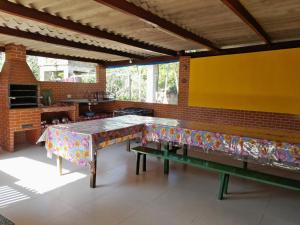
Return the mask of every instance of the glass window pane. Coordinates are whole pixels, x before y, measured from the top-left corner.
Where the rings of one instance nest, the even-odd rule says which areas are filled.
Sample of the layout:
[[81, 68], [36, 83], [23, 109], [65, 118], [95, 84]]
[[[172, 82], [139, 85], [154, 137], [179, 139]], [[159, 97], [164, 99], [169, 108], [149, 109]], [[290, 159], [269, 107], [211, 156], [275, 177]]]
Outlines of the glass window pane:
[[97, 64], [93, 63], [80, 62], [76, 61], [50, 58], [33, 56], [27, 56], [27, 62], [37, 80], [42, 81], [51, 81], [66, 82], [89, 83], [96, 83], [96, 68]]
[[5, 59], [5, 54], [6, 53], [2, 52], [0, 54], [0, 70], [1, 72]]
[[107, 82], [107, 91], [115, 94], [116, 98], [119, 100], [125, 100], [141, 102], [157, 103], [170, 104], [177, 104], [178, 100], [178, 84], [179, 62], [172, 62], [172, 63], [149, 65], [132, 66], [115, 68], [109, 68], [106, 70]]

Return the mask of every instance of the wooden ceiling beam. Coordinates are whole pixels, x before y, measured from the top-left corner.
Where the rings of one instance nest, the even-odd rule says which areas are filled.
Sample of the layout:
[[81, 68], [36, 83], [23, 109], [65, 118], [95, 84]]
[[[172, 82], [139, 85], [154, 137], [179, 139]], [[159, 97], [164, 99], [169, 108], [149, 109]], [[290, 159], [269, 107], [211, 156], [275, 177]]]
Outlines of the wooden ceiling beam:
[[[53, 58], [67, 59], [71, 60], [96, 63], [109, 67], [117, 67], [135, 65], [144, 65], [157, 63], [174, 61], [179, 60], [179, 57], [172, 57], [168, 56], [147, 58], [143, 60], [135, 60], [109, 61], [105, 61], [94, 59], [89, 59], [81, 57], [67, 56], [59, 54], [53, 53], [48, 53], [28, 50], [27, 53], [29, 55], [39, 56]], [[271, 46], [263, 45], [265, 44], [244, 47], [225, 49], [221, 50], [218, 54], [211, 51], [186, 54], [181, 53], [184, 56], [190, 56], [193, 58], [205, 57], [225, 55], [238, 54], [255, 52], [266, 51], [295, 48], [300, 48], [300, 40], [294, 40], [296, 41], [291, 41], [275, 43]], [[5, 51], [5, 48], [2, 46], [0, 46], [0, 51]]]
[[71, 41], [65, 39], [61, 39], [53, 37], [42, 35], [38, 33], [33, 33], [20, 30], [13, 29], [8, 27], [1, 27], [0, 25], [0, 34], [8, 35], [27, 39], [31, 40], [44, 42], [46, 43], [58, 45], [65, 46], [78, 49], [91, 51], [103, 53], [114, 55], [122, 56], [123, 57], [141, 59], [145, 58], [145, 57], [138, 55], [120, 51], [110, 49], [102, 47], [87, 44]]
[[161, 28], [167, 31], [175, 34], [188, 40], [191, 40], [195, 42], [205, 46], [215, 51], [219, 50], [219, 48], [214, 44], [210, 41], [187, 30], [167, 20], [156, 15], [151, 12], [146, 10], [131, 3], [125, 0], [94, 0], [102, 4], [119, 11], [123, 12], [123, 13], [135, 16], [145, 21]]
[[193, 58], [204, 57], [215, 56], [224, 55], [228, 55], [246, 53], [257, 52], [264, 51], [268, 51], [284, 49], [296, 48], [300, 48], [300, 40], [296, 40], [294, 41], [290, 41], [273, 43], [272, 45], [267, 45], [263, 44], [236, 48], [224, 49], [217, 53], [209, 51], [205, 52], [189, 53], [190, 54], [186, 53], [184, 55], [190, 56]]
[[[94, 63], [105, 66], [107, 62], [108, 63], [111, 63], [111, 61], [98, 60], [98, 59], [87, 58], [74, 56], [65, 55], [54, 53], [41, 52], [41, 51], [26, 50], [26, 55], [37, 56], [51, 58], [57, 59], [61, 59], [77, 61], [81, 62]], [[5, 48], [4, 46], [0, 46], [0, 52], [5, 52]]]
[[104, 65], [108, 62], [107, 61], [94, 59], [86, 58], [82, 57], [72, 56], [65, 55], [53, 53], [42, 52], [38, 51], [26, 50], [26, 54], [28, 55], [44, 57], [58, 59], [71, 60], [75, 61], [91, 63], [95, 63], [100, 65]]
[[62, 28], [99, 38], [101, 38], [117, 42], [131, 46], [150, 51], [168, 55], [175, 56], [177, 55], [177, 52], [173, 50], [158, 46], [147, 43], [127, 37], [120, 35], [115, 34], [104, 30], [101, 30], [84, 25], [52, 15], [48, 13], [42, 12], [35, 9], [30, 8], [23, 6], [19, 4], [12, 3], [6, 0], [0, 0], [0, 11], [13, 15], [17, 16], [54, 26]]
[[142, 60], [130, 60], [114, 61], [106, 62], [105, 65], [107, 67], [119, 67], [137, 65], [147, 65], [151, 64], [168, 62], [177, 61], [179, 60], [179, 57], [165, 56], [161, 56], [163, 57], [154, 57]]
[[271, 40], [269, 36], [264, 30], [261, 26], [256, 20], [248, 11], [240, 2], [239, 0], [221, 0], [221, 1], [245, 23], [260, 37], [263, 39], [266, 44], [271, 44]]

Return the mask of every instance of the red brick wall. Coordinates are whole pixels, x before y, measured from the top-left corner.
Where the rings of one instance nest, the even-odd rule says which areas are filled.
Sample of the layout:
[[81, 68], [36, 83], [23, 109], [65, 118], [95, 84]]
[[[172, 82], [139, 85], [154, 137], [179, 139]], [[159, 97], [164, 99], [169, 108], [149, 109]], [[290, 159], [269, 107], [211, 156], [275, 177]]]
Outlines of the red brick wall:
[[68, 94], [69, 94], [74, 98], [88, 98], [88, 93], [92, 92], [101, 91], [105, 91], [106, 78], [105, 73], [105, 68], [101, 67], [102, 66], [97, 66], [96, 70], [97, 76], [97, 83], [74, 83], [64, 82], [66, 83], [58, 82], [39, 82], [41, 90], [46, 89], [51, 89], [53, 92], [53, 96], [54, 102], [57, 102], [61, 100], [66, 99]]
[[[103, 91], [105, 90], [106, 79], [105, 72], [105, 68], [99, 66], [96, 68], [97, 74], [97, 83], [92, 84], [74, 83], [44, 82], [38, 82], [35, 78], [32, 72], [26, 62], [26, 50], [24, 46], [10, 44], [5, 47], [5, 53], [6, 59], [0, 75], [0, 149], [2, 147], [10, 151], [14, 151], [14, 144], [17, 142], [22, 142], [25, 138], [34, 143], [40, 135], [41, 129], [40, 122], [41, 124], [41, 113], [40, 109], [16, 109], [10, 110], [8, 106], [8, 84], [39, 84], [39, 89], [52, 89], [53, 93], [54, 101], [57, 102], [62, 99], [66, 99], [68, 94], [72, 95], [73, 98], [88, 98], [88, 92]], [[32, 124], [32, 128], [25, 129], [21, 127], [25, 124]], [[74, 120], [75, 115], [71, 114], [70, 117]], [[78, 109], [76, 112], [76, 117], [78, 117]]]
[[[67, 98], [67, 94], [71, 94], [73, 98], [87, 98], [87, 92], [100, 91], [105, 90], [106, 81], [105, 72], [105, 68], [101, 67], [97, 67], [97, 83], [93, 84], [70, 83], [50, 82], [37, 82], [25, 61], [25, 48], [22, 46], [8, 45], [6, 48], [6, 61], [0, 76], [0, 145], [8, 146], [9, 149], [13, 148], [12, 133], [19, 131], [21, 126], [25, 119], [34, 125], [36, 133], [30, 130], [27, 136], [35, 139], [39, 131], [37, 125], [40, 121], [40, 113], [33, 109], [19, 110], [8, 110], [7, 101], [8, 94], [7, 89], [9, 83], [38, 83], [41, 89], [53, 89], [54, 102]], [[109, 103], [97, 106], [102, 110], [112, 110], [117, 108], [132, 107], [141, 107], [154, 109], [156, 116], [207, 122], [244, 126], [260, 127], [279, 128], [295, 130], [300, 130], [300, 115], [294, 115], [275, 113], [255, 112], [240, 110], [217, 109], [198, 107], [188, 107], [189, 66], [189, 57], [180, 57], [180, 63], [179, 86], [179, 96], [178, 105], [171, 105], [133, 102], [117, 101], [114, 103]]]
[[296, 115], [277, 113], [259, 112], [240, 110], [217, 109], [200, 107], [188, 107], [189, 70], [189, 63], [190, 61], [188, 57], [181, 57], [180, 61], [179, 80], [179, 96], [178, 105], [155, 104], [134, 102], [118, 101], [113, 104], [107, 104], [104, 108], [113, 110], [111, 109], [130, 107], [141, 107], [154, 109], [156, 116], [161, 117], [175, 118], [212, 123], [216, 123], [252, 127], [260, 127], [275, 128], [295, 130], [300, 130], [300, 115]]

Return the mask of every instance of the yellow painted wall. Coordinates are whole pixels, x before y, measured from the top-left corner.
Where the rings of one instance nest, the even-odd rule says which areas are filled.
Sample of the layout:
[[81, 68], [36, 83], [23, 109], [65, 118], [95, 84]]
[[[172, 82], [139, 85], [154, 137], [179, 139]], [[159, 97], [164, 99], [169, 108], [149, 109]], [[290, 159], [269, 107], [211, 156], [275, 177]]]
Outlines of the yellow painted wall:
[[274, 112], [300, 114], [300, 48], [296, 49], [292, 49], [271, 51], [222, 56], [199, 58], [191, 59], [189, 90], [189, 106], [196, 106], [216, 108], [250, 110], [255, 111]]

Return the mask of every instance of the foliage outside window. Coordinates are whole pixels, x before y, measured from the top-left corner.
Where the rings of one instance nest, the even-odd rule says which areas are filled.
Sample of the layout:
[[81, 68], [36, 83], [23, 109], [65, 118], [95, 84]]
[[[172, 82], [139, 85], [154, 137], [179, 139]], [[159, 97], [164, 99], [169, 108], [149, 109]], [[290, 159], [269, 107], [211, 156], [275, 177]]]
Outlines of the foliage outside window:
[[4, 52], [0, 52], [0, 70], [1, 72], [5, 59], [5, 53]]
[[170, 63], [151, 65], [141, 65], [139, 66], [135, 65], [127, 67], [112, 68], [106, 69], [107, 83], [107, 91], [114, 94], [118, 100], [136, 101], [143, 102], [157, 103], [170, 104], [177, 104], [178, 100], [178, 88], [179, 66], [179, 62], [174, 62]]
[[65, 82], [88, 83], [96, 83], [96, 64], [92, 63], [81, 62], [69, 60], [57, 59], [43, 57], [31, 56], [27, 56], [27, 62], [37, 80], [42, 81], [50, 81]]

